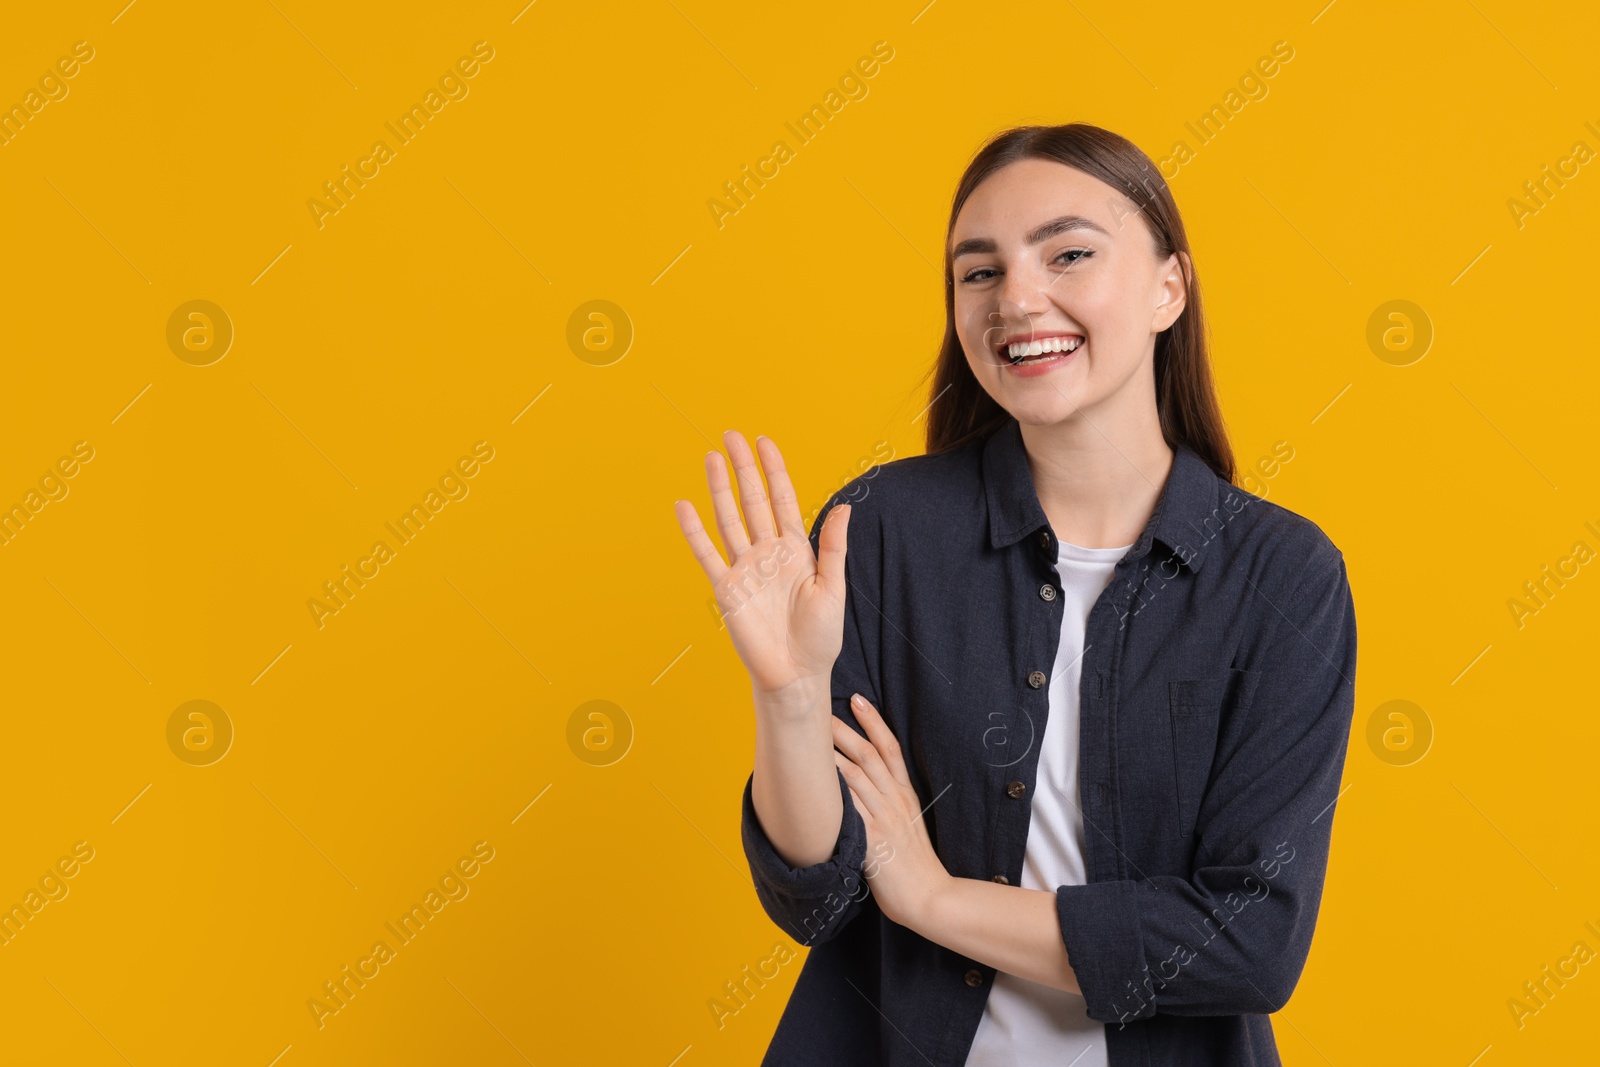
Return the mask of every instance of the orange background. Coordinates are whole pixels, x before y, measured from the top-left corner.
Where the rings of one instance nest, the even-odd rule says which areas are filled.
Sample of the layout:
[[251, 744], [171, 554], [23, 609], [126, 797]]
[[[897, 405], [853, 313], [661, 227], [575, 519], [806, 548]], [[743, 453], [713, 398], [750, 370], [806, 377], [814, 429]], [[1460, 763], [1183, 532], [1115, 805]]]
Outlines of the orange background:
[[[1508, 603], [1581, 542], [1600, 548], [1590, 304], [1600, 142], [1592, 6], [1267, 4], [829, 4], [803, 10], [711, 1], [320, 6], [289, 0], [217, 5], [111, 0], [9, 11], [0, 41], [0, 103], [40, 101], [0, 149], [6, 215], [0, 505], [39, 503], [0, 551], [6, 707], [0, 906], [63, 887], [0, 950], [4, 1061], [96, 1064], [756, 1063], [804, 956], [720, 1026], [708, 1003], [784, 939], [758, 908], [739, 846], [737, 800], [753, 754], [748, 684], [671, 512], [681, 496], [710, 514], [700, 459], [729, 426], [779, 441], [810, 513], [868, 462], [920, 452], [926, 375], [941, 333], [940, 245], [958, 173], [984, 138], [1011, 124], [1095, 121], [1166, 160], [1196, 250], [1224, 407], [1241, 465], [1293, 449], [1256, 490], [1317, 521], [1346, 554], [1361, 622], [1357, 713], [1321, 919], [1304, 980], [1275, 1025], [1286, 1063], [1551, 1064], [1590, 1057], [1600, 981], [1587, 965], [1519, 1028], [1506, 1003], [1583, 941], [1600, 951], [1600, 866], [1593, 855], [1594, 640], [1600, 584], [1587, 561], [1520, 627]], [[481, 41], [492, 52], [334, 214], [307, 207]], [[334, 1015], [306, 1006], [433, 888], [440, 911]], [[439, 511], [320, 627], [307, 604], [437, 488]], [[195, 299], [216, 305], [234, 333], [226, 352], [186, 350], [167, 339], [173, 312]], [[787, 130], [880, 42], [893, 51], [807, 144]], [[793, 157], [720, 227], [708, 203], [782, 139]], [[1388, 700], [1412, 701], [1433, 733], [1424, 755], [1367, 724]], [[1431, 345], [1369, 344], [1369, 320], [1396, 299]], [[1587, 151], [1534, 213], [1508, 204], [1583, 141]], [[1185, 125], [1230, 102], [1237, 110], [1205, 144]], [[198, 699], [222, 712], [169, 736], [174, 711]], [[1280, 40], [1294, 53], [1270, 78], [1241, 82]], [[68, 80], [40, 82], [82, 40], [93, 51]], [[494, 452], [469, 478], [440, 482], [480, 441]], [[581, 336], [593, 300], [610, 301], [610, 336]], [[46, 477], [80, 440], [94, 452], [68, 479]], [[93, 852], [67, 879], [46, 877], [79, 841]], [[471, 876], [442, 879], [476, 847], [493, 853]]]

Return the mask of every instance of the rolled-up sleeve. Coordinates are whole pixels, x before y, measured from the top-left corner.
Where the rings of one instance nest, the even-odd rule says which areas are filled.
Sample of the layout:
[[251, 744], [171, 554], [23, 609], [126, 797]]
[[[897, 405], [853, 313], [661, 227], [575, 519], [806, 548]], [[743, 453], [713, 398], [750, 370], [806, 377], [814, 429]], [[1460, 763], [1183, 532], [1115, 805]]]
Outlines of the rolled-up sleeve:
[[1303, 562], [1302, 576], [1288, 596], [1268, 595], [1264, 617], [1272, 632], [1250, 663], [1259, 676], [1252, 693], [1219, 727], [1216, 753], [1196, 825], [1197, 846], [1190, 876], [1143, 877], [1058, 887], [1057, 908], [1062, 937], [1092, 1019], [1115, 1025], [1160, 1014], [1200, 1016], [1272, 1013], [1287, 1002], [1303, 970], [1318, 913], [1333, 821], [1353, 713], [1356, 660], [1356, 617], [1342, 553], [1327, 543]]
[[[753, 773], [747, 777], [742, 798], [741, 837], [759, 902], [769, 917], [802, 945], [814, 946], [831, 939], [857, 915], [870, 890], [863, 874], [867, 848], [865, 825], [851, 798], [843, 775], [835, 768], [843, 804], [843, 815], [834, 853], [828, 860], [802, 868], [792, 867], [775, 851], [757, 816], [753, 800]], [[877, 659], [868, 650], [878, 650], [880, 630], [871, 596], [875, 596], [881, 572], [881, 527], [865, 506], [872, 470], [837, 491], [817, 516], [810, 533], [812, 552], [818, 551], [821, 526], [831, 508], [840, 503], [851, 503], [846, 560], [847, 584], [842, 647], [832, 671], [830, 689], [833, 714], [865, 737], [848, 704], [852, 695], [859, 692], [880, 708]]]

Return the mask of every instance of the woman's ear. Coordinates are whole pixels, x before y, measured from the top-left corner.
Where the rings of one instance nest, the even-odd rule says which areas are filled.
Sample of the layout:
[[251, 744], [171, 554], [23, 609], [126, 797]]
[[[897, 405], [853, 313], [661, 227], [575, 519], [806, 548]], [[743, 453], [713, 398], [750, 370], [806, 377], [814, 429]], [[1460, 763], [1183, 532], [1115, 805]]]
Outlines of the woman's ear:
[[1163, 265], [1164, 274], [1160, 282], [1160, 300], [1156, 306], [1153, 324], [1154, 332], [1162, 332], [1173, 324], [1186, 306], [1187, 287], [1186, 280], [1192, 268], [1188, 255], [1181, 250], [1172, 254]]

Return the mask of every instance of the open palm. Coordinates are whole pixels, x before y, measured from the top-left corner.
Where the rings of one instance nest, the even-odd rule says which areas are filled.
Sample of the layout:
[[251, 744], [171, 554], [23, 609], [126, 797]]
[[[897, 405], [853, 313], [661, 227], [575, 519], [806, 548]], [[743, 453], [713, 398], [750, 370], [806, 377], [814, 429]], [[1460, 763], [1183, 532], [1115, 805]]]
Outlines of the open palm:
[[[674, 504], [681, 530], [711, 584], [736, 649], [758, 691], [776, 694], [804, 687], [825, 689], [842, 645], [845, 592], [845, 562], [849, 505], [841, 503], [830, 511], [820, 531], [817, 553], [813, 554], [794, 490], [777, 447], [769, 438], [757, 437], [761, 467], [741, 433], [729, 430], [724, 437], [737, 479], [744, 516], [742, 520], [722, 452], [708, 452], [705, 465], [717, 526], [730, 560], [726, 563], [702, 525], [693, 503], [682, 499]], [[772, 492], [770, 502], [761, 480], [762, 469]]]

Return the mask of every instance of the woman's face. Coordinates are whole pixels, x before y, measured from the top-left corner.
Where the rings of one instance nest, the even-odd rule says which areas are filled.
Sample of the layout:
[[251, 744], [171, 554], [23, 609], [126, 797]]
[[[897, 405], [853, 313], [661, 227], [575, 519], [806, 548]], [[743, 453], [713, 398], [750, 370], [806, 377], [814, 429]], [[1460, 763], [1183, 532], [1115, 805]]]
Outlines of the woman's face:
[[[1047, 425], [1077, 418], [1082, 411], [1093, 425], [1097, 407], [1116, 414], [1118, 403], [1142, 402], [1153, 410], [1153, 355], [1156, 335], [1171, 325], [1183, 309], [1185, 292], [1178, 255], [1157, 259], [1152, 236], [1135, 204], [1121, 192], [1079, 170], [1054, 161], [1028, 158], [1008, 165], [986, 178], [964, 203], [952, 233], [955, 321], [970, 369], [988, 393], [1023, 424]], [[1039, 354], [1013, 365], [1007, 342], [1034, 342]]]

